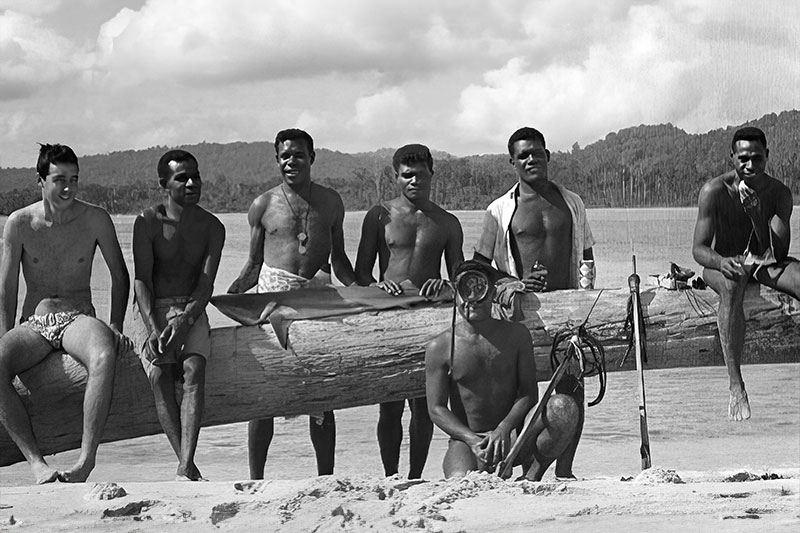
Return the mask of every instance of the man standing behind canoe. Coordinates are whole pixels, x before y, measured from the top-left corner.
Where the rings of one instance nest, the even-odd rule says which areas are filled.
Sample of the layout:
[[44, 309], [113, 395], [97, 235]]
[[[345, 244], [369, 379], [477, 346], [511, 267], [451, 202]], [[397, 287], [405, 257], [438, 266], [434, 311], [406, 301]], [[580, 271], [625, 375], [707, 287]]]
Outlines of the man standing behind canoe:
[[[372, 272], [376, 256], [379, 262], [380, 278], [379, 286], [391, 294], [403, 293], [399, 283], [409, 279], [424, 297], [434, 297], [439, 293], [446, 282], [440, 278], [441, 257], [444, 253], [449, 274], [463, 259], [462, 245], [463, 236], [460, 224], [456, 217], [430, 201], [431, 182], [433, 177], [433, 160], [429, 150], [425, 145], [411, 144], [398, 149], [394, 154], [392, 163], [401, 193], [397, 198], [372, 208], [366, 215], [363, 224], [356, 265], [356, 280], [361, 285], [368, 285], [374, 282]], [[405, 400], [381, 403], [377, 435], [386, 477], [398, 473], [400, 447], [402, 440], [402, 417]], [[411, 411], [410, 433], [410, 479], [420, 478], [426, 461], [434, 427], [427, 412], [427, 401], [425, 396], [408, 400]]]
[[729, 376], [730, 401], [728, 415], [731, 420], [741, 421], [750, 417], [751, 411], [740, 368], [746, 327], [743, 305], [745, 290], [750, 279], [800, 299], [800, 262], [788, 256], [790, 240], [790, 218], [792, 211], [792, 194], [789, 188], [765, 172], [769, 153], [764, 132], [754, 127], [745, 127], [734, 133], [730, 156], [735, 170], [709, 180], [700, 190], [698, 215], [693, 240], [693, 257], [704, 269], [703, 278], [720, 296], [718, 323], [721, 345]]
[[[256, 198], [248, 210], [248, 222], [250, 226], [250, 246], [248, 259], [239, 276], [228, 289], [229, 293], [243, 293], [257, 284], [259, 292], [277, 292], [330, 284], [329, 260], [337, 277], [345, 286], [354, 283], [353, 268], [345, 253], [343, 232], [344, 206], [340, 196], [334, 190], [311, 182], [311, 167], [315, 159], [313, 140], [307, 132], [297, 129], [288, 129], [278, 132], [275, 141], [276, 160], [282, 177], [282, 183]], [[309, 423], [311, 440], [315, 450], [318, 475], [333, 474], [335, 443], [335, 420], [332, 410], [321, 416], [312, 416]], [[248, 430], [250, 475], [252, 479], [262, 479], [269, 446], [274, 432], [274, 420], [270, 418], [250, 421]]]
[[[41, 145], [37, 167], [38, 183], [42, 191], [42, 200], [12, 213], [6, 222], [3, 234], [3, 252], [0, 264], [0, 420], [30, 465], [37, 483], [85, 481], [95, 465], [97, 450], [110, 407], [117, 351], [129, 349], [129, 340], [121, 336], [129, 287], [128, 273], [111, 218], [103, 208], [76, 199], [79, 169], [76, 155], [67, 145]], [[86, 367], [88, 374], [83, 406], [83, 432], [79, 458], [70, 470], [58, 472], [46, 463], [36, 443], [29, 418], [12, 382], [14, 377], [36, 365], [52, 352], [61, 348]], [[94, 254], [98, 245], [109, 269], [112, 283], [111, 292], [110, 327], [94, 317], [90, 280]], [[13, 327], [16, 312], [20, 264], [27, 288], [20, 325]]]
[[[524, 127], [511, 134], [507, 145], [511, 164], [517, 173], [518, 181], [510, 190], [490, 204], [485, 214], [482, 233], [475, 250], [474, 259], [495, 265], [498, 270], [523, 281], [526, 292], [535, 292], [579, 288], [581, 260], [590, 261], [593, 281], [593, 248], [594, 240], [586, 215], [584, 204], [578, 195], [549, 180], [548, 167], [550, 156], [543, 134], [534, 128]], [[556, 463], [556, 476], [566, 478], [573, 477], [572, 464], [582, 429], [584, 412], [582, 383], [567, 374], [559, 385], [558, 392], [566, 392], [571, 389], [581, 405], [580, 425], [573, 446]]]
[[[446, 330], [428, 344], [425, 357], [427, 395], [430, 414], [435, 424], [450, 436], [443, 464], [445, 478], [461, 476], [473, 470], [493, 472], [508, 455], [512, 444], [512, 431], [519, 431], [526, 417], [538, 401], [538, 388], [531, 336], [527, 328], [521, 324], [493, 318], [491, 312], [496, 280], [503, 275], [484, 262], [466, 261], [457, 267], [454, 275], [456, 288], [456, 305], [462, 319], [454, 326], [456, 331]], [[527, 479], [539, 481], [552, 462], [569, 453], [580, 430], [581, 412], [580, 400], [569, 394], [554, 394], [548, 400], [544, 413], [531, 426], [531, 437], [523, 447], [515, 464], [522, 464]]]
[[[209, 325], [205, 310], [211, 296], [225, 238], [225, 228], [215, 216], [198, 205], [202, 183], [197, 161], [193, 155], [183, 150], [170, 150], [161, 157], [157, 166], [159, 183], [166, 193], [163, 203], [144, 210], [135, 220], [133, 232], [133, 251], [135, 267], [134, 289], [138, 312], [134, 316], [137, 332], [136, 339], [144, 367], [154, 393], [157, 415], [167, 437], [179, 461], [175, 480], [199, 481], [203, 479], [194, 461], [204, 404], [205, 368], [211, 350]], [[180, 406], [175, 395], [175, 381], [183, 381], [183, 393]]]

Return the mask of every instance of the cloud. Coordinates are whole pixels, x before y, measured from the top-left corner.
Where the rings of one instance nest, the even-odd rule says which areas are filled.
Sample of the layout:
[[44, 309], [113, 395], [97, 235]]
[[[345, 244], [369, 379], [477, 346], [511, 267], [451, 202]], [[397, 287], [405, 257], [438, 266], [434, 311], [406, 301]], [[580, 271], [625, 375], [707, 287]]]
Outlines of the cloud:
[[43, 25], [40, 19], [21, 13], [8, 10], [0, 14], [0, 101], [22, 98], [43, 90], [66, 79], [77, 76], [86, 55], [69, 41]]
[[476, 148], [493, 140], [497, 145], [520, 125], [531, 125], [541, 129], [554, 149], [566, 149], [576, 140], [583, 144], [603, 137], [607, 132], [642, 123], [670, 122], [693, 131], [702, 131], [757, 117], [768, 112], [796, 107], [800, 104], [797, 87], [800, 82], [800, 44], [795, 26], [798, 17], [787, 19], [775, 11], [769, 17], [739, 8], [727, 11], [697, 2], [680, 1], [668, 6], [633, 6], [621, 16], [617, 11], [599, 22], [586, 19], [584, 28], [573, 28], [576, 35], [598, 32], [583, 47], [577, 40], [566, 45], [570, 51], [564, 58], [554, 54], [544, 63], [525, 51], [509, 60], [502, 68], [485, 71], [481, 83], [473, 83], [462, 90], [455, 121], [461, 128], [462, 141]]
[[0, 11], [9, 11], [32, 16], [36, 15], [38, 16], [56, 11], [63, 4], [62, 0], [0, 0]]

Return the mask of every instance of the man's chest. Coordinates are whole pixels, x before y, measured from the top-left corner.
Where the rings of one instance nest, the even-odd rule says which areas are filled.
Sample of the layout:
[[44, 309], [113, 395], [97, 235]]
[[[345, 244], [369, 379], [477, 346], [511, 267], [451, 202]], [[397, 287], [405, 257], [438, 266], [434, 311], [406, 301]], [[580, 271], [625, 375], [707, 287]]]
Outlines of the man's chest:
[[390, 249], [399, 247], [406, 248], [419, 248], [442, 247], [447, 240], [447, 228], [440, 222], [430, 217], [418, 213], [416, 214], [393, 215], [389, 221], [384, 227], [384, 237], [387, 245]]
[[566, 205], [560, 206], [553, 205], [545, 201], [536, 201], [532, 202], [520, 202], [511, 220], [511, 230], [515, 235], [537, 237], [557, 236], [570, 232], [572, 223], [571, 215]]

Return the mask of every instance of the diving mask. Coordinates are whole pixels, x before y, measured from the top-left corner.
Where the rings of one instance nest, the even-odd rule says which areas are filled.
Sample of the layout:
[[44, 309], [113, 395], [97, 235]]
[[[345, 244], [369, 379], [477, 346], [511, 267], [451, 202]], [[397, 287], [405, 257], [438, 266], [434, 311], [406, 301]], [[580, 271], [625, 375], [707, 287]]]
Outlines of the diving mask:
[[478, 270], [468, 270], [457, 277], [455, 285], [456, 291], [464, 302], [469, 303], [478, 303], [486, 299], [489, 293], [491, 286], [488, 275], [483, 272]]

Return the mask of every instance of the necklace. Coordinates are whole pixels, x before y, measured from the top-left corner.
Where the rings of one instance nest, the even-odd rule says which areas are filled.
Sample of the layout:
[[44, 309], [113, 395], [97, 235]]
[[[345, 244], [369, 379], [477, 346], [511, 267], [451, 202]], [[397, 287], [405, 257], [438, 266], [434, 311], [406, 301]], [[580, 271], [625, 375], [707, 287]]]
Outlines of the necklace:
[[[309, 238], [308, 233], [308, 218], [310, 210], [310, 200], [312, 188], [310, 184], [309, 189], [308, 205], [303, 222], [302, 229], [296, 236], [298, 243], [298, 252], [302, 255], [306, 254], [307, 248], [306, 246]], [[289, 200], [284, 188], [284, 183], [281, 183], [281, 190], [285, 199], [285, 200], [291, 211], [294, 219], [296, 223], [300, 224], [300, 218]]]

